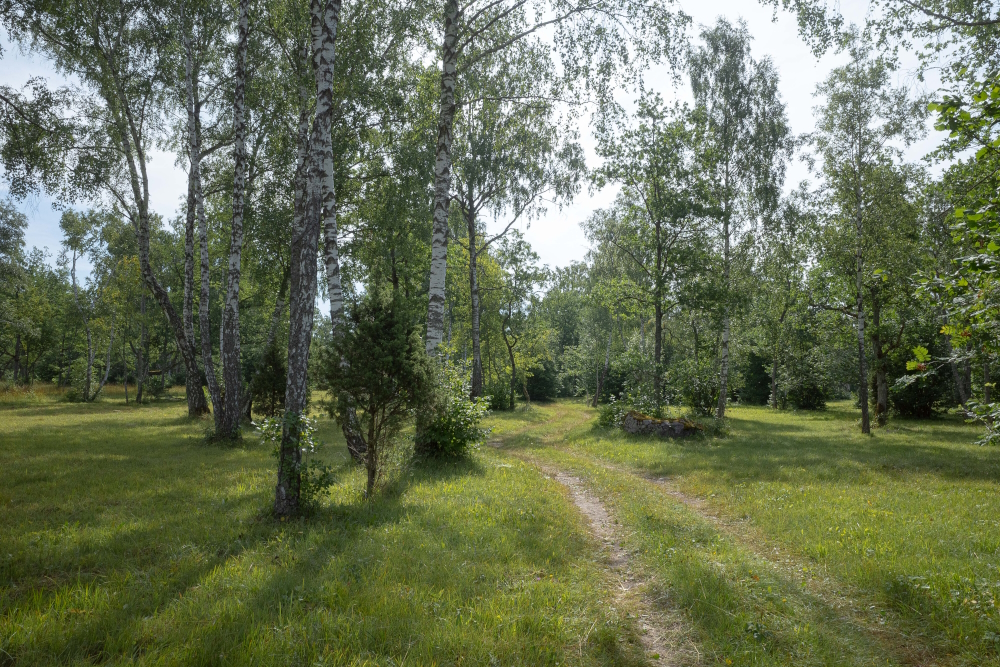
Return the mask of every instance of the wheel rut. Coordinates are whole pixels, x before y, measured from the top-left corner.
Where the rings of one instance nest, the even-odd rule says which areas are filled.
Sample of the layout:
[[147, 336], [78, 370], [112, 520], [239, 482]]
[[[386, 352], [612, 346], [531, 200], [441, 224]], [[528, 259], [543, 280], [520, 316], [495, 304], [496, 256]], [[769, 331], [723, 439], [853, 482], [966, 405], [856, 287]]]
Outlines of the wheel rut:
[[655, 607], [647, 594], [651, 582], [632, 569], [628, 552], [621, 545], [621, 535], [616, 523], [602, 502], [589, 491], [581, 479], [573, 475], [532, 460], [534, 464], [548, 477], [556, 481], [566, 488], [574, 504], [587, 519], [592, 532], [602, 543], [608, 571], [616, 581], [614, 594], [618, 604], [634, 612], [641, 629], [640, 638], [647, 658], [653, 665], [675, 665], [690, 664], [698, 649], [689, 641], [690, 633], [678, 614], [666, 614]]

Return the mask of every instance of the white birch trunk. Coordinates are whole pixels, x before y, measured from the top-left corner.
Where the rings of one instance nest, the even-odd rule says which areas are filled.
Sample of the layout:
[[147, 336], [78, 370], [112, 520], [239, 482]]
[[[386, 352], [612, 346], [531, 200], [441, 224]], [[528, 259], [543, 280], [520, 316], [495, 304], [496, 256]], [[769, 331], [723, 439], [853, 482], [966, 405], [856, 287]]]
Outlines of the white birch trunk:
[[444, 13], [444, 38], [442, 54], [442, 72], [439, 105], [438, 134], [436, 150], [431, 260], [427, 322], [426, 348], [429, 353], [433, 353], [442, 341], [444, 332], [444, 311], [447, 262], [448, 220], [452, 174], [452, 139], [453, 123], [456, 110], [455, 91], [457, 72], [457, 49], [459, 5], [457, 0], [445, 0]]
[[210, 261], [208, 249], [207, 226], [202, 190], [200, 166], [201, 160], [201, 143], [199, 113], [200, 103], [190, 36], [185, 35], [186, 64], [185, 68], [190, 168], [189, 173], [190, 184], [189, 188], [192, 204], [188, 213], [197, 218], [200, 264], [199, 323], [202, 361], [213, 409], [214, 425], [217, 432], [221, 430], [221, 421], [224, 408], [222, 403], [220, 386], [217, 379], [213, 360], [210, 312]]
[[234, 174], [231, 231], [227, 275], [227, 285], [222, 314], [222, 343], [221, 350], [223, 378], [225, 386], [224, 409], [221, 421], [221, 436], [234, 437], [239, 434], [241, 415], [242, 368], [241, 364], [239, 304], [243, 237], [243, 217], [245, 200], [246, 158], [246, 110], [245, 105], [246, 67], [248, 44], [248, 22], [249, 0], [239, 0], [238, 40], [235, 69], [234, 114]]

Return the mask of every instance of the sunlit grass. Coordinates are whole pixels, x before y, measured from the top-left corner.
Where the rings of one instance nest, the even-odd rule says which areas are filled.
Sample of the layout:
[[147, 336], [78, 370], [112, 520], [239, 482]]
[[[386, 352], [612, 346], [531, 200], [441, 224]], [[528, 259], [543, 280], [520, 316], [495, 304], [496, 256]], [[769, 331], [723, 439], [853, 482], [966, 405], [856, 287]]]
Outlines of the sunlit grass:
[[50, 401], [0, 407], [0, 598], [0, 664], [34, 665], [113, 664], [254, 665], [468, 665], [640, 664], [642, 660], [631, 618], [613, 606], [609, 582], [580, 518], [555, 482], [544, 479], [533, 467], [484, 447], [467, 462], [410, 468], [397, 475], [374, 503], [361, 500], [362, 473], [344, 460], [334, 424], [322, 418], [319, 427], [340, 477], [329, 497], [309, 520], [276, 524], [267, 514], [276, 475], [272, 456], [249, 433], [242, 448], [206, 446], [203, 431], [210, 421], [189, 422], [182, 400], [137, 407], [108, 399], [91, 406]]
[[[568, 412], [578, 412], [577, 425], [566, 437], [526, 449], [533, 455], [578, 468], [625, 520], [649, 568], [661, 576], [704, 633], [704, 642], [720, 651], [746, 652], [753, 664], [865, 664], [882, 650], [886, 660], [907, 662], [919, 655], [946, 664], [999, 664], [1000, 618], [995, 600], [1000, 592], [1000, 451], [975, 445], [977, 430], [954, 417], [928, 421], [897, 420], [871, 437], [862, 436], [856, 426], [857, 413], [846, 402], [819, 413], [774, 412], [765, 408], [739, 408], [732, 410], [728, 437], [662, 441], [593, 427], [593, 411], [572, 402], [550, 408], [566, 421]], [[823, 595], [798, 602], [788, 593], [784, 609], [761, 591], [764, 584], [749, 580], [739, 572], [753, 572], [774, 591], [793, 589], [807, 580], [844, 595], [865, 619], [896, 640], [876, 651], [865, 631], [851, 634], [845, 625], [823, 621]], [[732, 523], [738, 542], [721, 535], [710, 522], [681, 520], [678, 513], [695, 516], [646, 479], [664, 478]], [[757, 623], [772, 637], [756, 651], [748, 649], [739, 624]], [[782, 576], [761, 573], [761, 561], [753, 552], [785, 558]], [[724, 609], [712, 617], [711, 605]], [[691, 591], [692, 581], [706, 589]]]

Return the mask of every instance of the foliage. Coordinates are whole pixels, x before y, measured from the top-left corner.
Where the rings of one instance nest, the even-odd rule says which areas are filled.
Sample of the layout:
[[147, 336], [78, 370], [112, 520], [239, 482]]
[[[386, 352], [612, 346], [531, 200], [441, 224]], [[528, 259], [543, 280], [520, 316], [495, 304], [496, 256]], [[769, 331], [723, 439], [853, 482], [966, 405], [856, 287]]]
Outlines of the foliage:
[[424, 406], [416, 415], [415, 451], [419, 455], [437, 458], [458, 458], [468, 455], [471, 449], [478, 447], [490, 433], [480, 424], [489, 412], [488, 399], [483, 397], [469, 398], [470, 382], [467, 371], [447, 359], [437, 365], [434, 381], [435, 385], [428, 405]]
[[348, 418], [348, 409], [356, 407], [361, 429], [360, 434], [367, 448], [365, 464], [368, 473], [367, 494], [371, 497], [381, 470], [382, 458], [414, 411], [426, 409], [431, 402], [433, 389], [433, 372], [411, 310], [400, 292], [374, 285], [352, 305], [348, 314], [346, 331], [335, 337], [324, 359], [323, 368], [325, 379], [335, 398], [329, 405], [330, 411], [342, 425]]
[[285, 391], [287, 368], [284, 357], [276, 344], [272, 344], [264, 352], [253, 372], [252, 378], [248, 388], [255, 412], [270, 417], [280, 414], [284, 410]]
[[300, 507], [307, 512], [317, 509], [321, 497], [332, 487], [336, 480], [333, 468], [315, 457], [324, 445], [316, 436], [316, 419], [307, 417], [300, 417], [289, 412], [278, 416], [270, 416], [253, 425], [259, 432], [262, 444], [271, 446], [273, 455], [276, 459], [279, 455], [284, 430], [297, 434], [295, 445], [299, 448], [302, 455], [300, 459], [298, 473], [300, 477]]

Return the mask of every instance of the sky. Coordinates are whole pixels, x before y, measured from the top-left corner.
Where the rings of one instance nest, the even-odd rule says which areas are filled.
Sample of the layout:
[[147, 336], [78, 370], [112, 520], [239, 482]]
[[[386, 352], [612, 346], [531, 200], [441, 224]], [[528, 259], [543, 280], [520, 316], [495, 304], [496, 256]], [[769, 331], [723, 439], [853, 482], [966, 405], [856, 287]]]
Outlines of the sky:
[[[799, 36], [793, 15], [766, 8], [751, 0], [679, 0], [680, 8], [692, 17], [694, 36], [702, 26], [711, 26], [720, 15], [734, 21], [742, 17], [754, 39], [752, 50], [754, 58], [771, 57], [780, 77], [779, 87], [792, 132], [797, 135], [811, 131], [814, 125], [815, 88], [833, 68], [846, 62], [844, 54], [828, 54], [817, 60]], [[572, 203], [560, 209], [553, 207], [534, 221], [520, 223], [520, 227], [544, 263], [553, 268], [584, 259], [588, 246], [580, 225], [594, 210], [609, 205], [614, 197], [613, 188], [591, 193], [585, 186]], [[153, 150], [149, 166], [151, 178], [150, 202], [152, 210], [167, 219], [173, 218], [181, 208], [186, 190], [186, 173], [173, 154]], [[59, 212], [52, 210], [50, 201], [42, 197], [20, 203], [19, 207], [29, 218], [26, 240], [27, 246], [48, 247], [55, 259], [60, 244]], [[36, 55], [21, 53], [4, 41], [0, 83], [20, 87], [31, 77], [42, 76], [54, 83], [60, 80], [46, 60]], [[650, 71], [647, 82], [667, 99], [690, 99], [690, 92], [684, 79], [677, 89], [665, 72]], [[906, 155], [909, 160], [918, 160], [940, 142], [942, 135], [928, 126], [928, 137], [908, 149]], [[865, 0], [842, 0], [840, 9], [849, 20], [861, 22], [869, 6]], [[897, 85], [908, 85], [920, 91], [912, 71], [917, 61], [913, 58], [905, 61], [897, 74]], [[799, 160], [790, 165], [786, 179], [786, 190], [810, 176], [804, 163]], [[594, 143], [586, 127], [580, 127], [581, 141], [591, 166], [595, 165]]]

